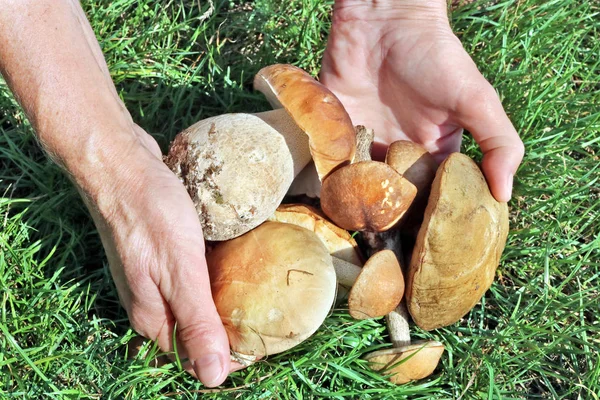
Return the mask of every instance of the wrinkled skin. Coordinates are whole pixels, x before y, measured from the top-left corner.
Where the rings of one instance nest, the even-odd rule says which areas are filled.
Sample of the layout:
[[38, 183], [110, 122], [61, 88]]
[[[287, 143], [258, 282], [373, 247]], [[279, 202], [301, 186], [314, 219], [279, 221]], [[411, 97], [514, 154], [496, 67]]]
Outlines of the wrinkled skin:
[[463, 128], [468, 129], [480, 145], [484, 154], [483, 170], [494, 195], [498, 201], [509, 201], [511, 194], [512, 178], [523, 156], [523, 144], [507, 116], [495, 91], [481, 74], [452, 31], [449, 25], [444, 1], [426, 1], [420, 2], [403, 0], [374, 2], [368, 1], [347, 0], [335, 2], [332, 28], [324, 58], [320, 78], [340, 99], [347, 109], [355, 124], [360, 124], [374, 129], [379, 146], [374, 149], [376, 158], [383, 158], [386, 146], [395, 140], [407, 139], [423, 144], [440, 161], [451, 152], [459, 151]]

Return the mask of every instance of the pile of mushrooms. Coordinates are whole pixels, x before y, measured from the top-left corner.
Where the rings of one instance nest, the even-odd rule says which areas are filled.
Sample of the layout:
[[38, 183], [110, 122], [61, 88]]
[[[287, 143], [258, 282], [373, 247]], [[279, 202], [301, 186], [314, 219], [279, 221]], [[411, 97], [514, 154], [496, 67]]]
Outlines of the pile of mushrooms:
[[[360, 319], [386, 316], [393, 348], [365, 355], [371, 367], [399, 384], [426, 377], [434, 371], [444, 350], [440, 342], [410, 343], [408, 310], [417, 327], [429, 330], [455, 323], [467, 314], [491, 285], [506, 239], [508, 227], [507, 205], [495, 201], [478, 166], [471, 159], [458, 153], [451, 154], [439, 167], [423, 147], [406, 141], [392, 143], [384, 163], [370, 160], [373, 130], [354, 126], [341, 103], [330, 91], [301, 69], [287, 65], [274, 65], [262, 69], [254, 79], [254, 88], [264, 93], [274, 110], [256, 114], [227, 114], [202, 120], [178, 134], [164, 160], [183, 183], [195, 204], [208, 246], [207, 258], [213, 298], [229, 337], [233, 359], [247, 365], [262, 357], [288, 350], [310, 336], [321, 326], [336, 300], [347, 300], [350, 316]], [[286, 194], [316, 196], [320, 207], [282, 203]], [[414, 249], [403, 248], [402, 235], [416, 235]], [[358, 232], [358, 242], [350, 232]]]

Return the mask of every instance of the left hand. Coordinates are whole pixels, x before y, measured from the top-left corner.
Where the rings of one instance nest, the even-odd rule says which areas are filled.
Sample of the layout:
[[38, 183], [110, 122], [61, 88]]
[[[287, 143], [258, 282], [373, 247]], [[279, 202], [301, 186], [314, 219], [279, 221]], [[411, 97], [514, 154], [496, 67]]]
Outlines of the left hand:
[[321, 81], [337, 95], [345, 106], [354, 122], [374, 129], [376, 134], [375, 157], [382, 158], [386, 147], [395, 140], [406, 139], [422, 144], [440, 161], [452, 152], [459, 151], [464, 127], [471, 132], [484, 153], [482, 168], [495, 198], [500, 201], [507, 201], [511, 198], [512, 178], [522, 159], [524, 151], [523, 144], [507, 116], [495, 91], [482, 75], [457, 38], [452, 32], [447, 19], [445, 1], [385, 0], [374, 1], [338, 0], [335, 5], [332, 27], [321, 71]]

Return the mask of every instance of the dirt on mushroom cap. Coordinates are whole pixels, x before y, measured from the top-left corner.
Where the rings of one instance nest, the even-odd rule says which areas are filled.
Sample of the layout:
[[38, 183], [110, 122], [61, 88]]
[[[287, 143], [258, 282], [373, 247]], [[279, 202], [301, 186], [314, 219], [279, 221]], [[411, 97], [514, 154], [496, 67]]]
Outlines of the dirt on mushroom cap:
[[495, 200], [479, 167], [468, 157], [459, 153], [453, 153], [439, 167], [433, 184], [422, 227], [419, 231], [408, 274], [406, 293], [409, 311], [416, 324], [423, 329], [428, 330], [452, 324], [470, 311], [492, 284], [496, 268], [505, 245], [508, 232], [508, 208], [506, 203], [500, 203]]
[[165, 162], [184, 184], [197, 209], [204, 235], [206, 240], [227, 240], [243, 234], [266, 220], [280, 203], [294, 178], [294, 170], [293, 159], [282, 135], [259, 117], [248, 114], [227, 114], [202, 120], [179, 134], [173, 142]]

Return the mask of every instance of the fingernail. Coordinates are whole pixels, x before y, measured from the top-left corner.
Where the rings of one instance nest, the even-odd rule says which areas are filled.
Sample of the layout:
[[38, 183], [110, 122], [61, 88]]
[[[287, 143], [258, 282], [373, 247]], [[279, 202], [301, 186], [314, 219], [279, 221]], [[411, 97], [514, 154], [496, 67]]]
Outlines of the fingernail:
[[513, 174], [509, 174], [507, 178], [506, 185], [506, 191], [507, 197], [506, 195], [507, 201], [506, 199], [507, 203], [510, 199], [512, 195], [513, 182], [514, 176]]
[[194, 362], [192, 363], [196, 375], [205, 386], [212, 387], [218, 386], [221, 382], [221, 377], [223, 373], [223, 364], [218, 354], [207, 354], [202, 356]]

